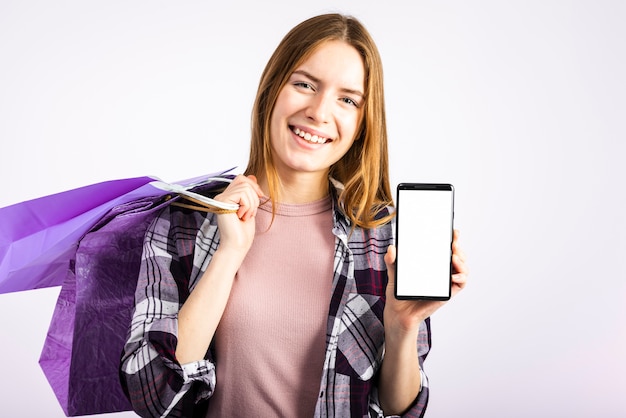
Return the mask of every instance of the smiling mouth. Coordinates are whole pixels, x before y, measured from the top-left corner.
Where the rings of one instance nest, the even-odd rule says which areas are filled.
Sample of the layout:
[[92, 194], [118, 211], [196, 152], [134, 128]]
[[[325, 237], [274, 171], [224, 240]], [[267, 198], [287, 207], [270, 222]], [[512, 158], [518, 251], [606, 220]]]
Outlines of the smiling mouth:
[[316, 135], [312, 135], [311, 133], [303, 131], [298, 128], [294, 127], [291, 127], [292, 131], [297, 135], [306, 141], [312, 143], [318, 144], [322, 144], [333, 141], [331, 139], [322, 137]]

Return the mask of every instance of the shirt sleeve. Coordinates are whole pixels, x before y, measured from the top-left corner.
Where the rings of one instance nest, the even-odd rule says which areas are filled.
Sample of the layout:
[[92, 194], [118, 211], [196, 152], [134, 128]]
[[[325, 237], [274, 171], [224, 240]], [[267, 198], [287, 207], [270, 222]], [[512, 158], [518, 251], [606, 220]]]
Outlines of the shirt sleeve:
[[[430, 317], [421, 323], [418, 335], [418, 351], [421, 380], [421, 386], [420, 391], [409, 409], [400, 416], [402, 417], [413, 418], [423, 418], [425, 414], [429, 396], [428, 378], [424, 371], [424, 362], [430, 350], [431, 342]], [[399, 415], [385, 416], [380, 405], [378, 397], [378, 389], [374, 386], [370, 400], [370, 417], [383, 418], [391, 418], [400, 417]]]
[[145, 235], [143, 252], [135, 297], [135, 308], [127, 340], [123, 350], [120, 368], [120, 376], [123, 386], [135, 412], [143, 417], [191, 417], [195, 405], [204, 401], [212, 395], [215, 385], [215, 369], [209, 350], [204, 360], [182, 365], [176, 359], [178, 311], [188, 296], [196, 278], [208, 258], [206, 254], [198, 267], [196, 236], [207, 237], [198, 232], [199, 215], [185, 214], [167, 207], [151, 224]]

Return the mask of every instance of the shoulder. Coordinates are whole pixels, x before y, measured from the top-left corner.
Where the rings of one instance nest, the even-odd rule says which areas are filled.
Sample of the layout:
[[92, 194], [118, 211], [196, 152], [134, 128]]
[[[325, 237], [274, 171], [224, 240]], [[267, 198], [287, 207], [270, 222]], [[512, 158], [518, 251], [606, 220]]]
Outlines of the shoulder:
[[145, 240], [153, 245], [161, 245], [168, 252], [185, 249], [188, 251], [195, 246], [195, 242], [199, 240], [202, 241], [208, 239], [213, 240], [217, 232], [217, 220], [215, 214], [178, 206], [173, 202], [162, 209], [148, 228], [146, 233]]
[[213, 224], [217, 224], [216, 215], [213, 213], [202, 210], [182, 206], [177, 203], [179, 202], [172, 202], [171, 204], [164, 208], [162, 213], [159, 216], [159, 218], [169, 223], [172, 228], [197, 228], [206, 223]]

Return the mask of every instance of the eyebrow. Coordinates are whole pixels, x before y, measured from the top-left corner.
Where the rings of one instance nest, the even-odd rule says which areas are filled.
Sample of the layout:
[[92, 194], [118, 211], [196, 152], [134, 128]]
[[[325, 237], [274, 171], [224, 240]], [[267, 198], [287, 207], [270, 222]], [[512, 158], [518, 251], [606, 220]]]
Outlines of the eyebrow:
[[[292, 73], [302, 75], [308, 78], [312, 81], [316, 83], [320, 83], [321, 81], [320, 79], [311, 74], [304, 70], [297, 70]], [[357, 89], [341, 88], [340, 90], [343, 92], [360, 96], [362, 98], [364, 98], [364, 93]]]

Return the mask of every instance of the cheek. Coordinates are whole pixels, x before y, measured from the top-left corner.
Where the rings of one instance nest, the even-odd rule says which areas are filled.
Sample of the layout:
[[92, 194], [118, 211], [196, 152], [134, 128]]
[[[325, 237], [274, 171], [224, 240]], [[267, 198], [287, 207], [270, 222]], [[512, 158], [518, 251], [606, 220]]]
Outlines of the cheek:
[[280, 95], [274, 107], [270, 120], [270, 133], [279, 132], [279, 130], [287, 126], [287, 122], [294, 112], [294, 107], [293, 100], [289, 100], [289, 97], [281, 97], [284, 95]]
[[362, 125], [362, 119], [360, 114], [356, 115], [351, 115], [345, 119], [344, 125], [344, 134], [353, 140], [357, 140], [357, 135], [360, 133]]
[[271, 140], [274, 136], [276, 131], [279, 124], [277, 120], [276, 112], [273, 112], [271, 117], [270, 117], [269, 121], [270, 127], [269, 125], [270, 138]]
[[277, 103], [273, 110], [269, 122], [270, 126], [269, 127], [270, 135], [270, 139], [274, 139], [275, 135], [279, 132], [280, 127], [284, 124], [284, 113], [279, 103]]

